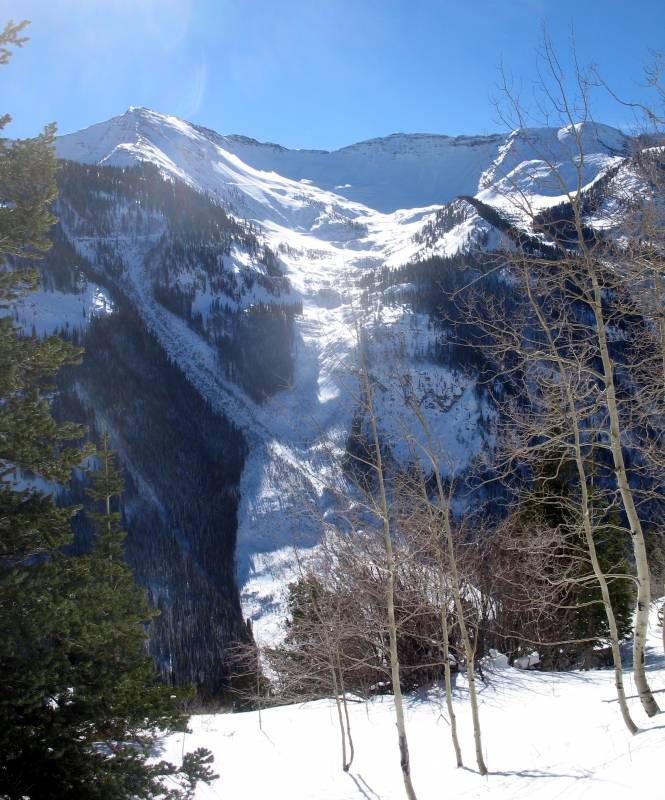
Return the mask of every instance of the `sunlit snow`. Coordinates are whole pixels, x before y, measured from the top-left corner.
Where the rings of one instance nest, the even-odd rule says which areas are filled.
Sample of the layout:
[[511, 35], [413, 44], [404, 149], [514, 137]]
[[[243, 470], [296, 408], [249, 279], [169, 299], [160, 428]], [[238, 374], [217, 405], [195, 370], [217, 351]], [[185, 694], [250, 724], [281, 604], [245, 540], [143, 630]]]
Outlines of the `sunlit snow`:
[[[490, 774], [481, 778], [475, 766], [472, 726], [466, 679], [458, 674], [455, 684], [454, 705], [465, 768], [456, 769], [443, 687], [436, 685], [404, 698], [413, 785], [419, 800], [437, 800], [441, 798], [490, 798], [494, 800], [611, 800], [634, 797], [659, 798], [663, 795], [662, 758], [665, 736], [662, 714], [649, 720], [641, 707], [630, 669], [624, 673], [630, 708], [642, 732], [633, 737], [624, 727], [617, 702], [612, 669], [557, 673], [524, 671], [509, 667], [485, 671], [485, 680], [477, 680], [483, 751]], [[215, 754], [214, 768], [221, 777], [211, 786], [200, 785], [195, 792], [197, 800], [234, 797], [279, 800], [402, 800], [405, 796], [400, 767], [393, 697], [386, 696], [349, 704], [355, 759], [347, 774], [341, 768], [341, 740], [335, 704], [329, 700], [244, 713], [195, 716], [191, 720], [192, 734], [176, 734], [165, 740], [156, 755], [179, 764], [183, 754], [203, 745]], [[654, 690], [665, 689], [661, 632], [653, 613], [647, 648], [649, 679]]]

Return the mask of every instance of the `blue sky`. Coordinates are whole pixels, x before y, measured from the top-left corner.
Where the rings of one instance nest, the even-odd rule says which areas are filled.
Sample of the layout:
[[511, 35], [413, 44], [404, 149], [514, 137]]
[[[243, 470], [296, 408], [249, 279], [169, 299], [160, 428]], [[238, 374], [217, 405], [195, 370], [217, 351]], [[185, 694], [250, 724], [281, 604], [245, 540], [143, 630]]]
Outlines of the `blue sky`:
[[[0, 111], [10, 113], [15, 120], [6, 130], [9, 136], [31, 136], [52, 120], [64, 134], [124, 112], [131, 105], [144, 106], [193, 121], [224, 133], [238, 133], [291, 147], [333, 149], [361, 140], [396, 132], [481, 133], [498, 129], [489, 97], [494, 90], [500, 58], [515, 76], [533, 78], [534, 53], [543, 20], [559, 51], [565, 52], [573, 23], [582, 62], [596, 61], [609, 84], [623, 97], [639, 96], [643, 62], [649, 48], [665, 48], [665, 3], [661, 0], [469, 0], [463, 1], [398, 0], [0, 0], [0, 21], [30, 19], [30, 42], [0, 69]], [[602, 93], [597, 100], [596, 118], [612, 124], [623, 121], [622, 113]]]

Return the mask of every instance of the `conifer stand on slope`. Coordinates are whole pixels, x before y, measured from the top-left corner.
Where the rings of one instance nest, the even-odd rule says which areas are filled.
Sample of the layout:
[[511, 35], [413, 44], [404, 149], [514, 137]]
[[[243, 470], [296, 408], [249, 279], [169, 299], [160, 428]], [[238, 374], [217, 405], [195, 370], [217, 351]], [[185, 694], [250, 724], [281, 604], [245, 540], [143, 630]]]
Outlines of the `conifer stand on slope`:
[[[104, 494], [107, 512], [97, 516], [101, 528], [92, 556], [71, 559], [61, 549], [73, 541], [69, 521], [80, 507], [58, 507], [53, 493], [46, 494], [32, 485], [17, 491], [14, 479], [31, 474], [56, 484], [65, 484], [74, 468], [95, 451], [90, 445], [81, 449], [67, 445], [85, 435], [85, 427], [72, 423], [55, 423], [43, 392], [50, 389], [46, 382], [64, 365], [80, 363], [82, 351], [54, 336], [43, 339], [19, 335], [12, 314], [0, 318], [0, 611], [0, 797], [4, 800], [76, 799], [165, 798], [169, 800], [191, 797], [197, 780], [211, 781], [210, 755], [202, 750], [186, 755], [181, 769], [167, 763], [148, 764], [148, 757], [157, 734], [186, 728], [186, 718], [176, 705], [186, 692], [158, 684], [152, 661], [141, 653], [145, 622], [153, 616], [124, 561], [119, 516], [110, 512], [110, 498], [122, 489], [106, 439], [101, 457], [105, 470], [92, 491]], [[8, 309], [16, 298], [38, 288], [38, 270], [2, 268], [7, 255], [35, 260], [51, 246], [46, 236], [55, 219], [48, 208], [55, 195], [54, 125], [32, 140], [0, 140], [0, 304]], [[11, 46], [21, 47], [27, 39], [17, 36], [28, 23], [8, 24], [0, 34], [0, 65], [8, 62]], [[10, 121], [7, 115], [0, 119], [0, 129]]]

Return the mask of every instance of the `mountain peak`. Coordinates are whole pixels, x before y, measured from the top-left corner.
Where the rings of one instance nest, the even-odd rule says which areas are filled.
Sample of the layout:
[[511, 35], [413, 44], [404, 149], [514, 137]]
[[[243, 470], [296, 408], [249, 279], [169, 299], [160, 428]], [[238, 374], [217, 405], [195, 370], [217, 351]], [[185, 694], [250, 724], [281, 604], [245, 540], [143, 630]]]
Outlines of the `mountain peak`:
[[[304, 183], [383, 213], [445, 204], [462, 195], [475, 195], [509, 168], [537, 156], [528, 141], [510, 134], [495, 134], [451, 136], [431, 133], [396, 133], [359, 142], [333, 151], [289, 148], [237, 134], [222, 135], [208, 128], [145, 108], [132, 106], [124, 114], [75, 133], [58, 137], [57, 156], [83, 162], [124, 166], [149, 160], [164, 170], [204, 190], [217, 191], [225, 187], [234, 192], [240, 187], [255, 187], [248, 190], [252, 198], [265, 206], [260, 185], [277, 177], [291, 182]], [[584, 132], [592, 139], [591, 150], [601, 158], [616, 156], [625, 150], [626, 137], [615, 129], [603, 124]], [[543, 128], [532, 132], [535, 139], [561, 148], [572, 131]]]

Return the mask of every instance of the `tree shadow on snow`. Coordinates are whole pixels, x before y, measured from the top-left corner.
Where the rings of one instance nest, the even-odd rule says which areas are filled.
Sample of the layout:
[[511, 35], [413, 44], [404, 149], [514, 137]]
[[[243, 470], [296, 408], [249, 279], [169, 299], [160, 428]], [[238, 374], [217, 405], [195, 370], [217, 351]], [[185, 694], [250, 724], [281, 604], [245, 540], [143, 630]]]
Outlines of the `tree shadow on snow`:
[[380, 795], [375, 792], [367, 783], [359, 773], [357, 777], [353, 774], [349, 772], [348, 775], [354, 782], [359, 792], [368, 800], [380, 800]]
[[[488, 773], [489, 776], [511, 777], [519, 777], [533, 779], [549, 779], [568, 778], [576, 780], [584, 780], [593, 778], [593, 773], [590, 772], [582, 774], [550, 772], [535, 769], [533, 770], [495, 771], [491, 769]], [[465, 767], [460, 768], [478, 775], [477, 770]]]

